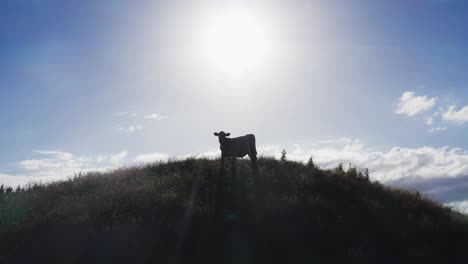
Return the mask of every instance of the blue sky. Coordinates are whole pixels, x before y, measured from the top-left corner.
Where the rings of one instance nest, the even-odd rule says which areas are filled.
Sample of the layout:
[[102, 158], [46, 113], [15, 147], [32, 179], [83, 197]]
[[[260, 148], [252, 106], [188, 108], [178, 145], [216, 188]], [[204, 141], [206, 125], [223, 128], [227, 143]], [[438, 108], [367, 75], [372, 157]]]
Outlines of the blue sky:
[[[422, 186], [427, 180], [458, 179], [463, 183], [468, 171], [463, 162], [468, 161], [466, 134], [468, 118], [468, 101], [467, 48], [468, 2], [453, 0], [374, 1], [86, 1], [21, 0], [0, 2], [0, 121], [3, 125], [0, 140], [0, 181], [6, 184], [21, 184], [30, 180], [55, 180], [79, 171], [108, 169], [123, 165], [190, 154], [215, 155], [218, 147], [212, 132], [219, 130], [230, 131], [234, 136], [254, 132], [264, 154], [275, 155], [285, 147], [292, 157], [301, 160], [313, 155], [324, 167], [348, 160], [362, 167], [370, 167], [376, 179], [401, 185]], [[238, 32], [240, 38], [252, 28], [259, 29], [239, 42], [245, 50], [235, 46], [222, 47], [217, 54], [224, 60], [221, 66], [210, 61], [201, 45], [204, 32], [213, 32], [210, 17], [228, 17], [238, 13], [244, 13], [221, 30], [221, 36], [232, 36], [231, 31], [252, 17], [252, 23]], [[463, 203], [468, 197], [446, 199], [430, 194], [447, 203]], [[215, 34], [207, 39], [211, 46], [219, 42], [220, 36]], [[231, 52], [242, 57], [229, 56]]]

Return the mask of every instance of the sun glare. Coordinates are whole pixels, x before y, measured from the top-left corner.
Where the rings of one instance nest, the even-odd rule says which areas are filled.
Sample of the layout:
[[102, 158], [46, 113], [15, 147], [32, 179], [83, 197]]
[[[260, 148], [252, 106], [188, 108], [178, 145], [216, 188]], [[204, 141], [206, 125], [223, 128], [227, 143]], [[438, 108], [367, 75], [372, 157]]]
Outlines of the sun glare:
[[230, 12], [232, 13], [220, 14], [210, 18], [201, 35], [202, 39], [201, 48], [204, 59], [218, 70], [233, 74], [238, 74], [249, 71], [261, 66], [267, 58], [270, 48], [267, 26], [259, 17], [247, 12]]

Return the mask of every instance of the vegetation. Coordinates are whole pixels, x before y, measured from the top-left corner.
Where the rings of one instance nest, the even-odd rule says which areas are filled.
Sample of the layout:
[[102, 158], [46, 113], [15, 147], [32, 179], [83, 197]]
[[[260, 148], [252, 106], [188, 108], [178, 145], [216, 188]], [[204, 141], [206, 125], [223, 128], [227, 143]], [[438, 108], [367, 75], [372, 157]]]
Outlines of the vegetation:
[[[221, 198], [215, 195], [215, 180], [219, 172], [219, 160], [189, 158], [185, 160], [120, 169], [106, 173], [90, 173], [76, 176], [70, 180], [43, 185], [34, 184], [14, 190], [0, 188], [0, 263], [241, 263], [328, 263], [332, 262], [385, 263], [464, 263], [468, 257], [468, 223], [466, 217], [412, 192], [387, 187], [377, 182], [370, 182], [368, 171], [360, 172], [354, 167], [344, 169], [342, 165], [333, 170], [320, 170], [311, 159], [305, 164], [289, 161], [284, 152], [281, 160], [262, 158], [258, 159], [259, 173], [262, 180], [263, 199], [256, 199], [253, 172], [247, 160], [238, 161], [237, 180], [246, 184], [232, 183], [228, 168], [225, 177], [225, 192]], [[222, 217], [215, 218], [216, 197], [225, 201]]]

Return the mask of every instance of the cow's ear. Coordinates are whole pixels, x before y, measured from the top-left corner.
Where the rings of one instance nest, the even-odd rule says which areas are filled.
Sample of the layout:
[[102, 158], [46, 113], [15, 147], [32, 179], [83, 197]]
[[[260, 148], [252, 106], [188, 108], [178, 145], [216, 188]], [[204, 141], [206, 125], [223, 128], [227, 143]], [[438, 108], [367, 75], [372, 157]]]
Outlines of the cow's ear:
[[215, 132], [214, 133], [215, 136], [219, 136], [219, 133]]
[[230, 133], [227, 133], [224, 135], [229, 136], [230, 136]]

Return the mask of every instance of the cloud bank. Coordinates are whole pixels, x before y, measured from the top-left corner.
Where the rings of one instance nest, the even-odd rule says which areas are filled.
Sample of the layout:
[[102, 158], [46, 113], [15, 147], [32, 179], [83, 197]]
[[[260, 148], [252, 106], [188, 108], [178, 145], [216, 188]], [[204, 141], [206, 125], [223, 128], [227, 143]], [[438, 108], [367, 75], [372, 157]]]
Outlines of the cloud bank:
[[14, 175], [0, 173], [0, 183], [9, 186], [24, 185], [31, 182], [41, 182], [45, 183], [60, 180], [64, 180], [81, 172], [84, 173], [94, 171], [100, 172], [117, 168], [123, 164], [128, 154], [125, 150], [118, 153], [105, 155], [101, 154], [95, 155], [82, 155], [78, 156], [71, 153], [59, 151], [48, 151], [36, 150], [32, 152], [39, 157], [38, 158], [19, 161], [16, 166], [23, 171]]
[[[367, 147], [358, 139], [343, 138], [335, 140], [319, 141], [309, 143], [288, 143], [283, 146], [279, 145], [263, 145], [258, 147], [259, 155], [279, 158], [283, 149], [287, 150], [287, 158], [294, 161], [306, 162], [311, 156], [317, 165], [325, 169], [330, 169], [335, 167], [340, 163], [346, 164], [350, 163], [362, 169], [368, 168], [373, 179], [385, 182], [393, 181], [408, 177], [417, 177], [424, 179], [442, 177], [458, 177], [468, 175], [468, 152], [459, 148], [451, 148], [447, 147], [435, 148], [426, 146], [415, 148], [394, 147], [386, 151], [375, 151]], [[69, 174], [83, 171], [102, 170], [123, 165], [161, 161], [166, 161], [170, 159], [182, 159], [193, 156], [198, 157], [215, 158], [220, 156], [219, 150], [212, 150], [201, 153], [187, 153], [173, 156], [167, 153], [159, 152], [138, 154], [130, 158], [126, 151], [108, 155], [75, 155], [71, 153], [59, 151], [34, 151], [38, 158], [19, 161], [17, 166], [26, 173], [37, 175], [50, 175]]]
[[[459, 208], [468, 204], [468, 152], [459, 148], [442, 147], [438, 148], [424, 146], [416, 148], [395, 147], [385, 151], [376, 151], [368, 147], [357, 139], [341, 138], [342, 139], [310, 142], [292, 142], [282, 145], [266, 145], [258, 146], [259, 154], [263, 156], [271, 156], [279, 158], [283, 149], [287, 151], [287, 159], [296, 161], [305, 162], [311, 157], [318, 166], [324, 169], [331, 169], [342, 163], [347, 167], [348, 162], [360, 169], [368, 168], [372, 179], [394, 186], [420, 190], [420, 192], [438, 201], [455, 206]], [[124, 165], [132, 165], [192, 157], [217, 158], [220, 154], [218, 149], [201, 153], [191, 153], [172, 156], [167, 153], [158, 152], [141, 154], [130, 157], [126, 151], [107, 155], [75, 155], [71, 153], [58, 151], [33, 151], [39, 158], [19, 161], [18, 166], [23, 172], [16, 175], [0, 174], [0, 180], [3, 184], [11, 186], [21, 185], [33, 181], [41, 181], [46, 182], [65, 179], [79, 172], [104, 171]]]
[[[371, 178], [392, 186], [414, 190], [419, 190], [423, 195], [452, 207], [460, 212], [468, 212], [468, 152], [459, 148], [451, 148], [447, 147], [435, 148], [426, 146], [415, 148], [394, 147], [387, 151], [375, 151], [365, 146], [361, 141], [345, 138], [336, 140], [322, 141], [306, 144], [290, 143], [286, 148], [288, 159], [305, 162], [312, 156], [315, 162], [320, 168], [329, 169], [334, 168], [340, 163], [346, 164], [351, 163], [360, 169], [369, 168]], [[280, 157], [282, 148], [275, 145], [259, 147], [261, 154]]]
[[168, 161], [169, 159], [169, 154], [156, 152], [157, 153], [142, 154], [138, 155], [134, 160], [134, 162], [139, 163], [147, 163], [161, 161]]

